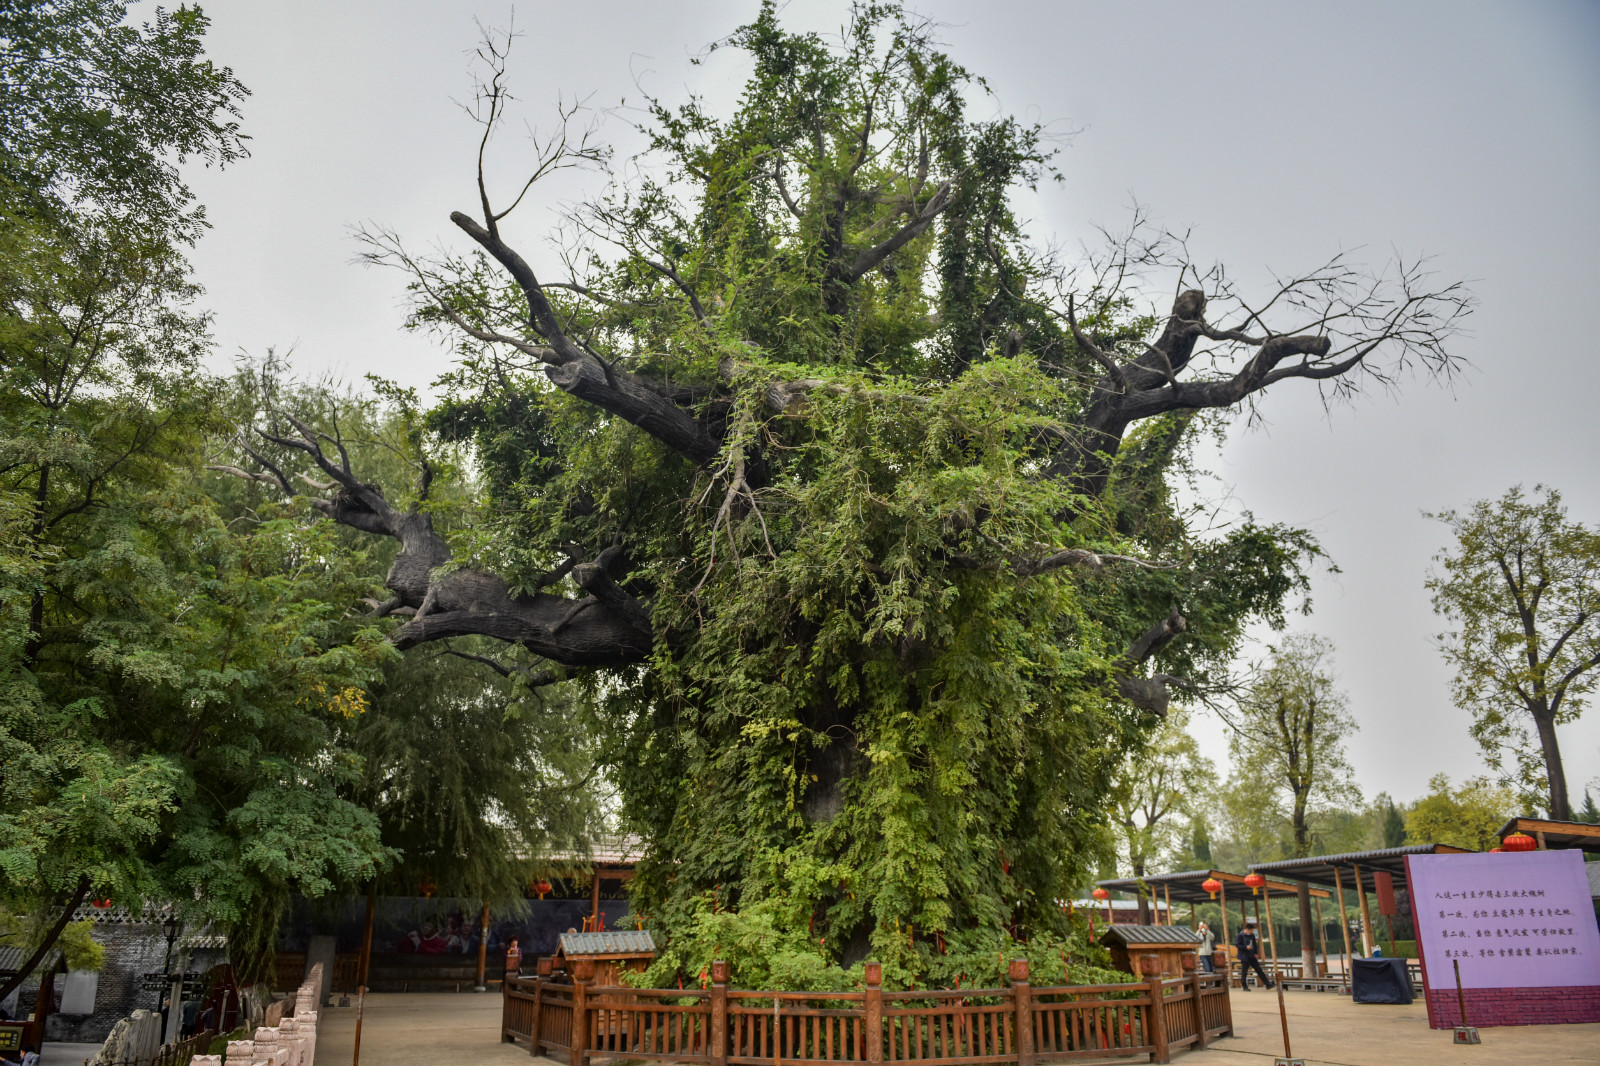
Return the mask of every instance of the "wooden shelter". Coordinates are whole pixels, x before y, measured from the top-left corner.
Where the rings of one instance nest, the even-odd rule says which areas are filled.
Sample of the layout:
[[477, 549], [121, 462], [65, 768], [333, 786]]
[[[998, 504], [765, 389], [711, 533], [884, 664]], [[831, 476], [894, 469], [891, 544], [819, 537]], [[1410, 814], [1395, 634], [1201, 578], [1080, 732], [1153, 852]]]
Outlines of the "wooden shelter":
[[[1345, 918], [1345, 891], [1347, 886], [1355, 892], [1361, 916], [1362, 955], [1370, 956], [1376, 943], [1368, 893], [1378, 894], [1382, 913], [1393, 914], [1394, 889], [1407, 886], [1406, 857], [1410, 855], [1467, 853], [1471, 850], [1443, 844], [1417, 844], [1363, 852], [1334, 854], [1255, 864], [1250, 869], [1265, 876], [1289, 878], [1333, 886], [1338, 905], [1345, 956], [1353, 958], [1355, 953], [1350, 941], [1350, 927]], [[1391, 926], [1391, 955], [1393, 950]]]
[[628, 972], [638, 972], [644, 970], [657, 953], [650, 931], [584, 932], [570, 932], [559, 935], [558, 949], [554, 958], [554, 968], [564, 970], [570, 974], [574, 963], [582, 961], [592, 962], [594, 969], [594, 985], [598, 987], [616, 987], [622, 985], [621, 974]]
[[1497, 834], [1503, 839], [1516, 831], [1535, 838], [1540, 850], [1579, 849], [1588, 852], [1600, 852], [1600, 824], [1519, 817], [1509, 820]]
[[1109, 926], [1098, 941], [1110, 950], [1114, 963], [1118, 968], [1131, 973], [1137, 973], [1136, 960], [1138, 956], [1154, 954], [1159, 958], [1163, 977], [1181, 977], [1185, 973], [1182, 963], [1183, 954], [1197, 952], [1201, 937], [1189, 926], [1146, 925], [1125, 924]]

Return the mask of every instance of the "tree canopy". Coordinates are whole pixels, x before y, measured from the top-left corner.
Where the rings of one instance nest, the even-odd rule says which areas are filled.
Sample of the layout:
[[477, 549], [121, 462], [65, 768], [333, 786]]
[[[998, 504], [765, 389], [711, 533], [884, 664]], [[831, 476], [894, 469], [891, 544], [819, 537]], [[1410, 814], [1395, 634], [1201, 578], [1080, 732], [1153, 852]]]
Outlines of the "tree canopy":
[[1308, 380], [1337, 395], [1417, 369], [1450, 374], [1447, 341], [1471, 299], [1408, 262], [1368, 275], [1339, 256], [1253, 299], [1148, 226], [1074, 264], [1035, 250], [1012, 195], [1053, 176], [1044, 130], [1006, 117], [983, 118], [984, 85], [941, 48], [926, 22], [893, 5], [858, 5], [838, 38], [788, 31], [768, 4], [717, 47], [741, 49], [752, 70], [734, 114], [717, 115], [702, 101], [647, 101], [648, 157], [569, 214], [550, 270], [520, 253], [512, 215], [556, 168], [607, 165], [607, 146], [572, 113], [533, 152], [527, 184], [494, 189], [484, 164], [509, 109], [507, 39], [487, 40], [477, 112], [482, 127], [476, 207], [451, 214], [469, 249], [423, 257], [394, 232], [367, 231], [371, 260], [405, 270], [415, 299], [412, 326], [435, 331], [457, 355], [416, 451], [465, 445], [483, 482], [477, 514], [451, 531], [435, 527], [427, 475], [398, 498], [375, 489], [328, 423], [268, 411], [241, 444], [240, 472], [344, 525], [396, 542], [380, 616], [400, 649], [483, 636], [521, 647], [594, 694], [610, 724], [605, 755], [629, 824], [649, 842], [634, 902], [664, 934], [689, 933], [706, 910], [761, 908], [786, 928], [813, 931], [820, 964], [850, 964], [873, 952], [900, 976], [931, 972], [935, 955], [1063, 926], [1057, 900], [1101, 852], [1113, 774], [1183, 690], [1198, 699], [1221, 689], [1248, 624], [1282, 625], [1320, 551], [1306, 532], [1245, 522], [1210, 532], [1178, 497], [1197, 433], [1281, 384]]
[[[1437, 637], [1440, 650], [1455, 672], [1451, 691], [1457, 705], [1473, 715], [1471, 731], [1491, 765], [1529, 801], [1545, 808], [1553, 819], [1570, 820], [1572, 807], [1555, 726], [1578, 718], [1600, 679], [1600, 530], [1568, 519], [1559, 492], [1536, 485], [1531, 499], [1518, 486], [1496, 501], [1479, 500], [1464, 512], [1448, 511], [1432, 516], [1449, 525], [1458, 543], [1435, 557], [1441, 568], [1428, 576], [1435, 611], [1455, 627]], [[1527, 729], [1531, 721], [1538, 743], [1531, 743]]]

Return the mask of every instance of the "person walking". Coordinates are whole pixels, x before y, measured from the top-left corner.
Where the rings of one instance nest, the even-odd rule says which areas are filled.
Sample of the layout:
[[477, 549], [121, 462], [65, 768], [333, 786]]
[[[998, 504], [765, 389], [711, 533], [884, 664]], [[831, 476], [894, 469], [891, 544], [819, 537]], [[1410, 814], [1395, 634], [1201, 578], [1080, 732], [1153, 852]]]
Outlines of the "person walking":
[[1249, 969], [1253, 968], [1259, 977], [1264, 987], [1270, 989], [1274, 987], [1274, 983], [1263, 970], [1260, 960], [1260, 939], [1256, 930], [1256, 919], [1248, 918], [1235, 943], [1239, 956], [1241, 990], [1249, 990], [1248, 977]]
[[1215, 950], [1215, 936], [1209, 927], [1208, 923], [1201, 921], [1198, 925], [1198, 933], [1200, 937], [1199, 954], [1199, 960], [1204, 971], [1209, 974], [1214, 972], [1213, 954]]

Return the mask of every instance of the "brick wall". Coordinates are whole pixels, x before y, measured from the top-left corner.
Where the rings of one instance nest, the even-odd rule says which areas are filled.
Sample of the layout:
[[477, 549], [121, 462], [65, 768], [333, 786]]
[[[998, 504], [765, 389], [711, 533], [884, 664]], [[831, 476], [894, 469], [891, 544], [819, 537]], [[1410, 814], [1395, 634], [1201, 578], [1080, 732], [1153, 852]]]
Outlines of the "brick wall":
[[[1464, 989], [1467, 1025], [1479, 1027], [1518, 1025], [1600, 1022], [1600, 986], [1587, 987], [1516, 988], [1498, 989]], [[1460, 1009], [1455, 988], [1428, 990], [1427, 1001], [1430, 1025], [1436, 1029], [1452, 1028], [1460, 1024]]]

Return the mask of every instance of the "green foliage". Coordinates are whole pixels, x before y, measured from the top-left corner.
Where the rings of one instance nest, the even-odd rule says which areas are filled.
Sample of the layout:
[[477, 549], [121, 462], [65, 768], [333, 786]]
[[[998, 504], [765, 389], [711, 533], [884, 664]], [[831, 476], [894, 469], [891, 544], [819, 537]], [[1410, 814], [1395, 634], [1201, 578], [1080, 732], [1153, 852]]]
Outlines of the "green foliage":
[[[441, 895], [483, 900], [500, 908], [521, 906], [526, 886], [535, 874], [549, 870], [551, 852], [581, 853], [600, 820], [596, 792], [590, 786], [595, 758], [594, 723], [586, 698], [564, 686], [529, 692], [518, 675], [504, 679], [487, 666], [426, 646], [389, 665], [373, 689], [372, 710], [340, 726], [341, 742], [362, 764], [351, 796], [379, 818], [385, 843], [400, 857], [383, 882], [407, 896], [421, 880], [433, 880]], [[516, 665], [517, 651], [464, 640], [454, 646], [470, 655], [484, 653]]]
[[[1212, 761], [1201, 755], [1197, 744], [1188, 731], [1191, 719], [1186, 710], [1172, 712], [1128, 758], [1116, 777], [1116, 820], [1131, 873], [1135, 877], [1162, 871], [1150, 868], [1152, 864], [1181, 863], [1202, 844], [1206, 853], [1205, 864], [1210, 864], [1209, 844], [1204, 841], [1203, 814], [1219, 782]], [[1178, 820], [1185, 816], [1203, 820], [1187, 823], [1200, 839], [1184, 840], [1181, 834], [1186, 825]]]
[[1324, 639], [1304, 634], [1289, 634], [1272, 652], [1269, 665], [1241, 703], [1240, 729], [1241, 751], [1234, 772], [1239, 790], [1260, 789], [1260, 806], [1289, 824], [1294, 857], [1312, 854], [1312, 816], [1360, 802], [1360, 793], [1344, 751], [1344, 739], [1358, 728], [1332, 675], [1332, 645]]
[[1442, 569], [1430, 572], [1427, 582], [1435, 610], [1455, 627], [1436, 638], [1447, 662], [1455, 669], [1451, 693], [1457, 705], [1472, 714], [1471, 732], [1490, 764], [1526, 803], [1537, 804], [1559, 820], [1571, 816], [1555, 726], [1577, 720], [1600, 679], [1600, 531], [1568, 519], [1559, 492], [1536, 485], [1531, 500], [1517, 486], [1496, 501], [1476, 501], [1467, 512], [1446, 511], [1433, 516], [1449, 525], [1457, 541], [1455, 549], [1435, 556]]
[[[1177, 604], [1190, 620], [1185, 638], [1160, 654], [1159, 667], [1204, 683], [1228, 668], [1251, 621], [1278, 627], [1321, 552], [1305, 532], [1252, 523], [1207, 536], [1170, 483], [1191, 474], [1190, 414], [1154, 420], [1129, 432], [1104, 499], [1082, 499], [1066, 479], [1039, 476], [1053, 444], [1074, 433], [1099, 369], [1033, 297], [1048, 268], [1028, 251], [1010, 196], [1050, 175], [1044, 131], [1009, 119], [972, 119], [986, 89], [933, 42], [929, 26], [894, 5], [859, 5], [839, 42], [785, 31], [771, 3], [720, 46], [744, 50], [753, 68], [734, 115], [648, 101], [656, 166], [573, 214], [575, 286], [547, 289], [569, 331], [613, 352], [726, 431], [718, 457], [697, 467], [629, 423], [550, 385], [538, 367], [455, 328], [462, 319], [535, 343], [519, 295], [481, 253], [420, 264], [378, 233], [374, 255], [412, 270], [419, 304], [412, 326], [442, 332], [460, 357], [425, 424], [448, 442], [469, 447], [485, 491], [477, 514], [453, 532], [454, 565], [485, 567], [525, 590], [564, 560], [564, 545], [618, 545], [628, 553], [628, 590], [650, 601], [657, 644], [646, 667], [611, 671], [592, 684], [607, 724], [602, 757], [621, 794], [623, 823], [651, 843], [632, 898], [668, 947], [654, 975], [708, 961], [706, 938], [766, 939], [793, 979], [836, 983], [868, 954], [924, 983], [947, 971], [941, 958], [984, 959], [1007, 937], [1038, 943], [1070, 933], [1059, 904], [1105, 856], [1116, 774], [1157, 723], [1113, 697], [1124, 648]], [[1144, 555], [1173, 565], [1022, 573], [1018, 562], [1076, 549]], [[1150, 324], [1117, 305], [1095, 311], [1090, 324], [1108, 345], [1137, 346]], [[959, 205], [875, 258], [869, 253], [938, 195]], [[590, 238], [619, 249], [601, 257]]]
[[1485, 851], [1500, 845], [1498, 830], [1520, 810], [1516, 795], [1508, 789], [1496, 786], [1484, 777], [1469, 778], [1458, 788], [1452, 788], [1448, 776], [1441, 773], [1430, 778], [1428, 791], [1405, 816], [1406, 844], [1442, 843], [1477, 851]]
[[5, 178], [0, 187], [8, 209], [46, 217], [86, 210], [148, 227], [161, 238], [192, 240], [204, 222], [174, 164], [190, 158], [224, 166], [245, 154], [236, 106], [248, 92], [231, 73], [203, 58], [203, 38], [208, 22], [197, 7], [156, 8], [154, 21], [138, 26], [129, 17], [130, 4], [116, 0], [20, 0], [0, 7], [0, 161]]
[[[770, 897], [732, 911], [722, 906], [714, 892], [696, 898], [689, 921], [644, 972], [633, 978], [641, 987], [668, 987], [680, 979], [689, 987], [703, 987], [709, 979], [711, 961], [726, 960], [730, 966], [729, 987], [823, 992], [859, 990], [863, 979], [861, 962], [844, 968], [826, 948], [824, 938], [812, 938], [797, 920], [805, 915], [789, 901]], [[1024, 944], [1003, 933], [985, 947], [973, 945], [966, 950], [949, 951], [942, 936], [919, 936], [913, 927], [899, 930], [904, 947], [883, 963], [883, 986], [890, 991], [926, 987], [989, 989], [1006, 987], [1009, 962], [1020, 957], [1030, 959], [1030, 979], [1035, 986], [1078, 984], [1126, 983], [1134, 978], [1112, 968], [1108, 951], [1088, 940], [1086, 924], [1075, 920], [1065, 923], [1062, 934], [1040, 933]]]

